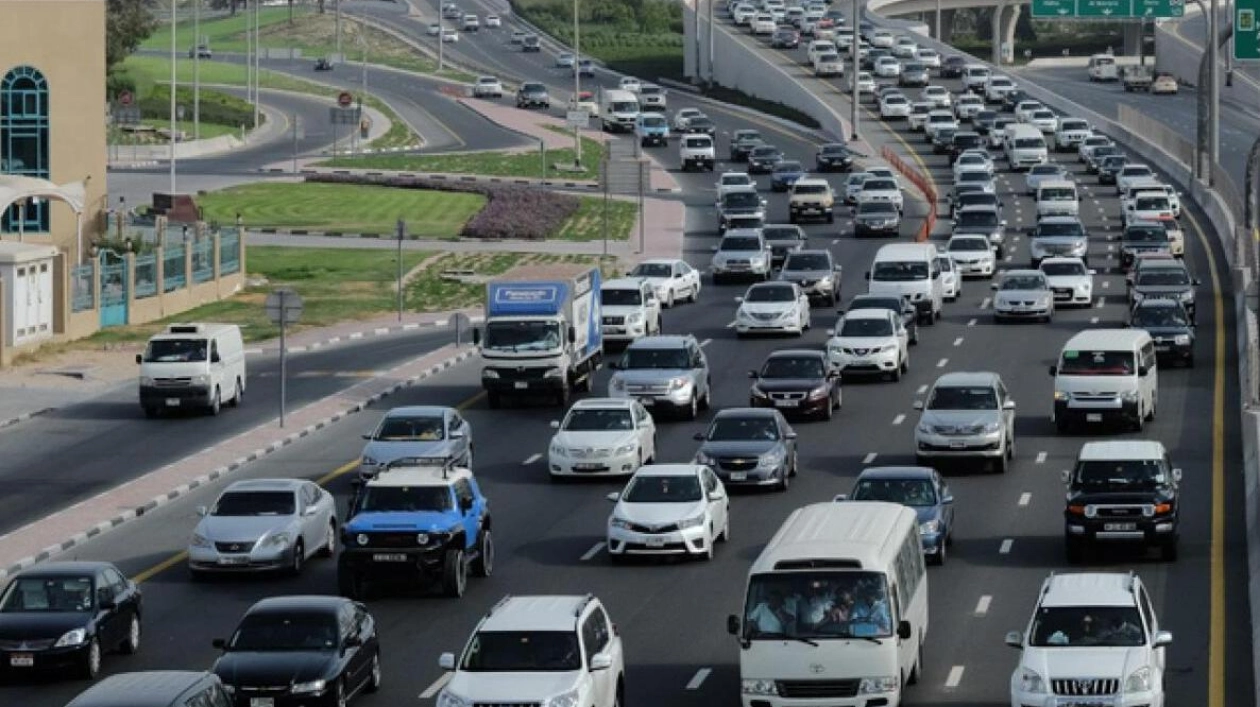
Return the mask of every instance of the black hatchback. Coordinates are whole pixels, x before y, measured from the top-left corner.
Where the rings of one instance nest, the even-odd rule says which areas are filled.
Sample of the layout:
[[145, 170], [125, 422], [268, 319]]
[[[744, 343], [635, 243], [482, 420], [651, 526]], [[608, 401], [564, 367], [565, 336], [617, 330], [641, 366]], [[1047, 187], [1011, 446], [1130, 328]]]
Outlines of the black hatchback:
[[364, 605], [342, 597], [309, 595], [273, 597], [259, 601], [248, 610], [229, 639], [215, 639], [213, 646], [224, 651], [211, 669], [233, 693], [236, 707], [252, 707], [259, 704], [268, 704], [274, 707], [338, 707], [360, 692], [375, 692], [381, 684], [380, 650], [375, 621]]

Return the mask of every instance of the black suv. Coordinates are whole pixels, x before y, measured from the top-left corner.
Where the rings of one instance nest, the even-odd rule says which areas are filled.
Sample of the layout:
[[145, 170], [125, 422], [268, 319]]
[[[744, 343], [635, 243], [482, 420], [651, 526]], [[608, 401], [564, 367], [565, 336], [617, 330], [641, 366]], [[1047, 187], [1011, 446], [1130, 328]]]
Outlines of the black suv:
[[820, 146], [816, 155], [816, 164], [818, 172], [839, 171], [849, 171], [852, 167], [855, 155], [846, 145], [839, 143], [828, 143]]
[[1163, 445], [1159, 441], [1132, 440], [1085, 443], [1074, 468], [1063, 473], [1066, 486], [1065, 531], [1066, 555], [1070, 563], [1082, 562], [1089, 546], [1096, 543], [1120, 542], [1139, 543], [1144, 547], [1159, 546], [1164, 560], [1175, 560], [1178, 554], [1180, 469], [1173, 468]]
[[1131, 267], [1136, 256], [1140, 253], [1171, 253], [1171, 246], [1166, 229], [1160, 224], [1147, 221], [1133, 221], [1126, 226], [1121, 237], [1120, 251], [1120, 260], [1122, 268], [1126, 270]]
[[[910, 302], [896, 295], [883, 295], [865, 294], [856, 296], [849, 302], [848, 311], [863, 309], [886, 309], [900, 314], [904, 325], [909, 335], [909, 344], [914, 345], [918, 343], [919, 337], [919, 330], [918, 325], [919, 317], [917, 308]], [[843, 314], [845, 310], [840, 310], [837, 314]]]
[[983, 138], [978, 132], [970, 131], [961, 131], [955, 133], [949, 147], [949, 164], [953, 165], [956, 161], [959, 155], [968, 150], [979, 149], [985, 149], [986, 146]]
[[1151, 299], [1140, 301], [1130, 312], [1129, 326], [1147, 331], [1154, 341], [1156, 353], [1160, 359], [1184, 363], [1188, 367], [1194, 367], [1194, 352], [1195, 330], [1190, 318], [1182, 304], [1174, 299]]
[[518, 108], [541, 107], [548, 110], [550, 106], [549, 92], [544, 84], [536, 82], [525, 82], [519, 88], [516, 95], [516, 104]]
[[751, 151], [756, 147], [764, 143], [763, 137], [757, 129], [738, 129], [731, 135], [730, 162], [746, 162]]
[[1166, 299], [1182, 303], [1191, 322], [1195, 322], [1196, 308], [1196, 295], [1195, 288], [1200, 284], [1198, 280], [1192, 277], [1183, 262], [1175, 259], [1165, 260], [1161, 259], [1147, 263], [1137, 270], [1128, 286], [1129, 306], [1150, 300]]
[[950, 55], [944, 59], [940, 68], [939, 72], [940, 78], [961, 78], [966, 63], [966, 59], [957, 55]]

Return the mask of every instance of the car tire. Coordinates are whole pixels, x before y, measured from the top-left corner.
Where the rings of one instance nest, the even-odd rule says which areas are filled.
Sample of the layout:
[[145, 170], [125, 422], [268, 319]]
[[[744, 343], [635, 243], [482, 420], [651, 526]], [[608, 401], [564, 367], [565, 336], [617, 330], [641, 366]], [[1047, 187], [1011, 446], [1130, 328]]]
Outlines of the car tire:
[[329, 523], [326, 533], [325, 543], [321, 547], [319, 553], [321, 557], [330, 558], [335, 555], [337, 538], [336, 525], [335, 521]]
[[829, 395], [827, 403], [821, 415], [821, 419], [825, 421], [831, 421], [834, 416], [834, 409], [833, 401]]
[[364, 691], [368, 693], [375, 693], [379, 691], [382, 683], [382, 673], [380, 663], [380, 656], [379, 651], [373, 655], [369, 671], [369, 675], [364, 687]]
[[1008, 457], [1004, 451], [1003, 454], [996, 458], [993, 463], [994, 472], [998, 474], [1005, 474], [1008, 467]]
[[78, 672], [80, 677], [87, 680], [92, 680], [96, 679], [100, 672], [101, 666], [101, 649], [97, 637], [93, 637], [89, 640], [88, 645], [80, 659]]
[[706, 547], [704, 552], [698, 557], [701, 559], [710, 562], [714, 559], [714, 549], [716, 542], [716, 534], [711, 526], [709, 536], [706, 540]]
[[221, 394], [220, 389], [216, 386], [212, 394], [212, 398], [209, 406], [207, 409], [207, 413], [211, 416], [218, 416], [222, 408]]
[[942, 541], [939, 545], [938, 552], [929, 561], [931, 565], [942, 566], [946, 563], [947, 555], [946, 544]]
[[664, 304], [664, 308], [673, 308], [675, 305], [675, 300], [673, 291], [671, 286], [669, 294]]
[[150, 407], [144, 407], [143, 410], [146, 418], [151, 419], [156, 419], [160, 414], [160, 409], [156, 407], [148, 406]]
[[120, 653], [131, 655], [137, 653], [139, 649], [142, 635], [140, 619], [138, 614], [133, 613], [129, 621], [127, 635], [119, 647]]
[[290, 562], [287, 568], [287, 574], [295, 577], [301, 575], [305, 559], [305, 551], [303, 541], [299, 538], [294, 545]]
[[487, 391], [487, 404], [490, 409], [499, 409], [502, 404], [501, 395], [496, 391]]
[[492, 534], [490, 528], [484, 528], [481, 533], [477, 546], [478, 556], [473, 560], [471, 569], [474, 575], [482, 578], [491, 576], [493, 571], [494, 555], [495, 551]]
[[467, 566], [463, 549], [452, 548], [445, 551], [442, 570], [442, 590], [447, 597], [456, 598], [462, 597], [466, 588], [467, 580]]
[[776, 487], [777, 492], [785, 492], [789, 490], [790, 486], [790, 471], [785, 468], [779, 482]]
[[699, 411], [699, 395], [694, 393], [688, 405], [684, 410], [685, 417], [689, 420], [694, 420], [698, 417]]
[[233, 396], [229, 404], [231, 407], [235, 408], [239, 407], [242, 401], [244, 387], [240, 378], [236, 378]]

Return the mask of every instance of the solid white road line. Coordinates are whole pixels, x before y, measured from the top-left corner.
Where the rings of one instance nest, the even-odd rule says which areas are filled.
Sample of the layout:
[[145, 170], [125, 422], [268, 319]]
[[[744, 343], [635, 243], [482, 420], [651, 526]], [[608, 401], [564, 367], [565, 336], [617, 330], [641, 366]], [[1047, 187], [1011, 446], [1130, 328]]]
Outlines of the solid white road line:
[[445, 672], [419, 695], [419, 699], [429, 699], [435, 696], [450, 680], [453, 676], [454, 672]]
[[961, 346], [964, 340], [963, 337], [959, 337], [957, 338], [956, 338], [953, 344], [956, 347]]
[[710, 668], [700, 668], [687, 684], [685, 690], [697, 690], [712, 672]]
[[943, 358], [938, 361], [936, 368], [944, 368], [948, 363], [949, 358]]
[[1044, 463], [1047, 457], [1047, 452], [1043, 451], [1039, 451], [1036, 456], [1035, 463], [1040, 464]]
[[541, 458], [541, 454], [536, 453], [526, 458], [522, 463], [522, 465], [530, 465], [536, 462]]
[[1023, 492], [1020, 496], [1018, 502], [1018, 506], [1022, 507], [1026, 507], [1030, 504], [1031, 498], [1031, 492]]
[[712, 339], [703, 339], [705, 340], [701, 341], [699, 345], [702, 347], [704, 347], [711, 343]]
[[878, 455], [876, 452], [871, 452], [864, 456], [862, 463], [868, 465], [874, 462]]
[[592, 546], [580, 559], [582, 561], [588, 561], [604, 549], [605, 543], [601, 541]]
[[992, 599], [992, 595], [984, 595], [979, 598], [973, 614], [978, 617], [982, 617], [986, 615], [989, 609]]
[[899, 414], [893, 419], [892, 424], [895, 425], [901, 425], [904, 421], [906, 416], [903, 414]]
[[945, 688], [949, 689], [953, 689], [958, 687], [965, 671], [965, 666], [960, 665], [956, 665], [951, 667], [945, 682]]
[[1013, 545], [1013, 539], [1007, 538], [1002, 541], [999, 551], [999, 554], [1009, 554]]

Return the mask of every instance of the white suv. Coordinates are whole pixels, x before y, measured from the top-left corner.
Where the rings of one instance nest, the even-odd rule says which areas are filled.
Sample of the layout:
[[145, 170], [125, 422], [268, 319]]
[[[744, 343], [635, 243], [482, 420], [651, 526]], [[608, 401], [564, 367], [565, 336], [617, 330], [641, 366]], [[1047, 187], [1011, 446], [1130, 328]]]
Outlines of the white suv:
[[458, 659], [452, 652], [440, 655], [439, 665], [453, 675], [436, 700], [436, 707], [472, 707], [476, 704], [534, 704], [543, 707], [613, 707], [624, 703], [625, 677], [622, 641], [600, 601], [590, 594], [583, 596], [507, 596], [496, 604], [478, 625]]
[[1050, 576], [1043, 584], [1027, 632], [1009, 632], [1005, 643], [1022, 651], [1020, 661], [1010, 680], [1011, 707], [1051, 707], [1067, 703], [1114, 705], [1118, 707], [1164, 707], [1165, 647], [1172, 643], [1172, 634], [1161, 630], [1142, 581], [1133, 573], [1081, 573]]

